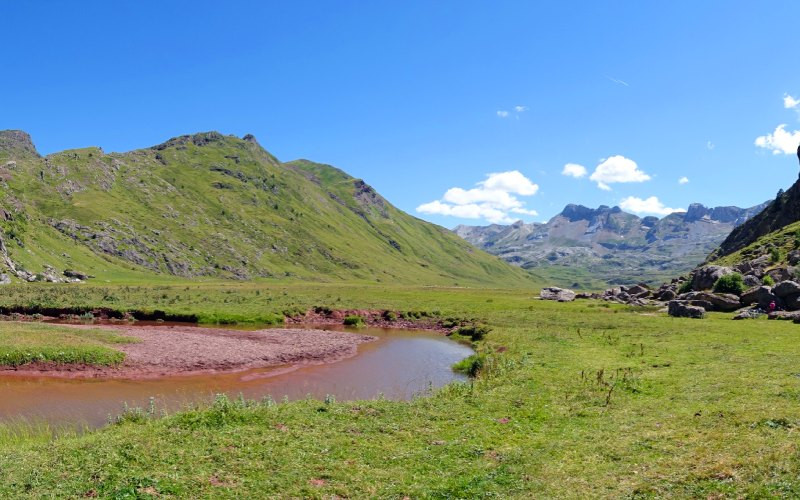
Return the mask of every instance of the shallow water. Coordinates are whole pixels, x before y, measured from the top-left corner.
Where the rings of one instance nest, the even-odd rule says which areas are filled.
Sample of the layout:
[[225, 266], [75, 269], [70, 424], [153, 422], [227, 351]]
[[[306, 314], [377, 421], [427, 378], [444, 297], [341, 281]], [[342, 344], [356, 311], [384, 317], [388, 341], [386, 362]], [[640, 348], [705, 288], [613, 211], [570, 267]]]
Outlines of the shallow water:
[[[284, 398], [299, 399], [309, 396], [322, 399], [331, 394], [338, 400], [369, 399], [382, 395], [389, 399], [402, 400], [466, 377], [451, 371], [452, 364], [472, 354], [471, 349], [438, 334], [418, 331], [363, 328], [356, 333], [379, 337], [377, 341], [359, 344], [357, 356], [331, 364], [271, 367], [231, 373], [176, 376], [145, 380], [107, 380], [6, 376], [0, 375], [0, 421], [21, 419], [47, 422], [53, 424], [100, 426], [122, 411], [124, 404], [146, 408], [153, 396], [158, 409], [176, 410], [191, 403], [209, 401], [215, 394], [224, 393], [233, 398], [241, 394], [250, 399], [259, 399], [268, 395], [278, 401]], [[344, 329], [340, 327], [323, 326], [319, 329]]]

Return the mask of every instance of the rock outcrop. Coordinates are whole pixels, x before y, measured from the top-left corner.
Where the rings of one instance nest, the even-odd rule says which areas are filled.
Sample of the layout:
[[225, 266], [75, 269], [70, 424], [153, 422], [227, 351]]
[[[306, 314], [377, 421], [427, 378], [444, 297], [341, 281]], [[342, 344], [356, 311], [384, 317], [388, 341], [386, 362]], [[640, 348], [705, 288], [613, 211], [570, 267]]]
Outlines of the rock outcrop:
[[541, 299], [546, 300], [551, 300], [561, 302], [570, 302], [575, 300], [576, 296], [575, 292], [568, 289], [564, 289], [556, 287], [548, 287], [541, 290], [540, 295]]
[[675, 317], [686, 318], [701, 319], [705, 317], [705, 311], [702, 307], [692, 306], [680, 301], [671, 301], [668, 305], [668, 315]]

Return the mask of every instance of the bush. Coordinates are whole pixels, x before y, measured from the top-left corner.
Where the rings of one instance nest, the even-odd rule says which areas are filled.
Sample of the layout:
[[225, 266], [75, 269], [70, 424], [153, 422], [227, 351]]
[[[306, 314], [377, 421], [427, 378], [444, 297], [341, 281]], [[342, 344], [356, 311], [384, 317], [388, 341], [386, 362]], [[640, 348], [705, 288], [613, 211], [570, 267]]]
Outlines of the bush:
[[397, 320], [397, 315], [395, 312], [386, 310], [382, 314], [382, 318], [387, 321], [389, 322], [393, 322]]
[[740, 295], [744, 292], [746, 288], [744, 283], [743, 276], [739, 273], [733, 273], [720, 277], [713, 286], [713, 291], [716, 293], [728, 293]]
[[682, 294], [687, 293], [693, 291], [693, 287], [692, 280], [687, 280], [682, 283], [678, 289], [678, 294]]
[[476, 377], [485, 364], [485, 355], [474, 354], [453, 365], [452, 368], [455, 372], [463, 373], [471, 377]]
[[359, 327], [365, 325], [365, 320], [362, 316], [354, 315], [349, 315], [344, 318], [343, 324], [346, 326], [355, 326]]
[[457, 329], [455, 333], [458, 335], [468, 337], [473, 341], [479, 341], [483, 339], [487, 334], [491, 332], [491, 328], [487, 326], [483, 325], [479, 325], [473, 324], [474, 325], [463, 326]]
[[773, 286], [775, 285], [775, 281], [774, 280], [771, 276], [767, 275], [762, 279], [763, 286], [764, 285], [769, 286]]
[[770, 251], [770, 262], [774, 264], [775, 263], [777, 263], [781, 261], [781, 255], [780, 250], [776, 248], [772, 248]]

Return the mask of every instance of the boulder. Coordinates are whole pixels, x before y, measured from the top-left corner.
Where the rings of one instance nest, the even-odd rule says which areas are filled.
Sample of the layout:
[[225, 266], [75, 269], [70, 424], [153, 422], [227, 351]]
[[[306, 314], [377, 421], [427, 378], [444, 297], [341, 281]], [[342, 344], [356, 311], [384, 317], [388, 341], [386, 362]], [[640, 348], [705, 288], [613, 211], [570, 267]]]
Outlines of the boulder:
[[625, 291], [629, 294], [633, 296], [638, 296], [644, 293], [645, 293], [649, 294], [650, 290], [646, 286], [642, 285], [634, 285], [632, 286], [627, 288]]
[[720, 294], [708, 292], [690, 292], [677, 297], [681, 300], [689, 302], [692, 305], [700, 306], [707, 310], [726, 312], [734, 312], [742, 307], [739, 297], [732, 294]]
[[795, 266], [799, 264], [800, 264], [800, 250], [795, 250], [791, 252], [790, 252], [788, 256], [788, 261], [790, 265]]
[[783, 308], [785, 305], [783, 300], [779, 297], [772, 293], [772, 289], [767, 286], [763, 286], [758, 289], [757, 303], [760, 308], [768, 311], [770, 303], [774, 301], [778, 308]]
[[540, 295], [541, 299], [546, 300], [552, 300], [560, 302], [570, 302], [575, 300], [576, 296], [575, 292], [571, 290], [567, 289], [563, 289], [556, 287], [548, 287], [541, 290]]
[[596, 293], [587, 293], [583, 292], [585, 293], [580, 293], [576, 294], [575, 299], [598, 299], [602, 298], [602, 296]]
[[[763, 288], [760, 286], [754, 286], [743, 293], [740, 298], [740, 303], [744, 306], [748, 306], [754, 304], [758, 302], [760, 288]], [[763, 287], [766, 288], [770, 287]]]
[[774, 286], [771, 292], [782, 299], [791, 295], [800, 294], [800, 286], [797, 282], [791, 281], [783, 281]]
[[800, 312], [796, 311], [797, 312], [781, 311], [776, 311], [768, 313], [768, 319], [773, 320], [781, 320], [794, 321], [800, 318]]
[[743, 276], [743, 281], [746, 287], [754, 287], [758, 286], [762, 284], [762, 280], [758, 277], [754, 275], [750, 274]]
[[783, 298], [785, 305], [785, 309], [789, 311], [796, 311], [800, 310], [800, 293], [798, 294], [790, 295]]
[[726, 267], [711, 265], [713, 266], [705, 266], [700, 268], [695, 271], [692, 281], [693, 289], [696, 290], [706, 290], [711, 289], [718, 279], [726, 275], [734, 273], [733, 269]]
[[669, 316], [686, 318], [701, 319], [705, 317], [705, 310], [700, 307], [689, 305], [680, 301], [674, 300], [668, 303], [668, 312]]
[[4, 285], [12, 283], [11, 282], [11, 280], [8, 274], [0, 274], [0, 285]]
[[90, 278], [91, 277], [87, 274], [76, 270], [72, 270], [68, 269], [63, 271], [63, 275], [69, 278], [72, 278], [80, 280], [86, 280]]
[[673, 300], [677, 297], [677, 293], [673, 290], [669, 289], [667, 289], [660, 293], [656, 296], [657, 300], [667, 302]]

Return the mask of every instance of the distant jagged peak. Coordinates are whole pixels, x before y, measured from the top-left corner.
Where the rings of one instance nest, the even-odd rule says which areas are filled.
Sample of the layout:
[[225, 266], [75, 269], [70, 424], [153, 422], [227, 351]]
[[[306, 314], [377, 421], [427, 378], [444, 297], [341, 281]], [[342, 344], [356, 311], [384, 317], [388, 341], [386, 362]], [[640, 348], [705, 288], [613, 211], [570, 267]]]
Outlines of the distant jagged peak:
[[600, 205], [596, 210], [582, 205], [572, 204], [568, 204], [559, 215], [566, 218], [572, 222], [583, 220], [592, 220], [601, 215], [608, 214], [615, 214], [623, 212], [619, 206], [610, 207], [605, 205]]
[[[192, 134], [183, 135], [172, 138], [163, 143], [151, 147], [151, 149], [158, 150], [163, 150], [172, 147], [177, 147], [184, 146], [191, 143], [197, 146], [204, 146], [215, 143], [222, 143], [229, 139], [240, 140], [238, 137], [231, 135], [226, 136], [216, 131], [211, 131]], [[254, 142], [254, 136], [252, 141], [247, 142]]]
[[0, 133], [0, 151], [5, 151], [12, 154], [28, 154], [38, 157], [40, 156], [29, 134], [20, 130], [2, 130]]

